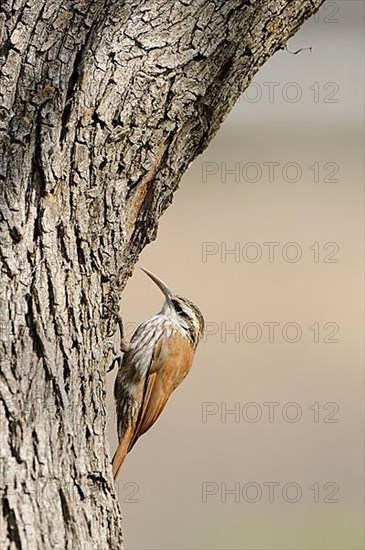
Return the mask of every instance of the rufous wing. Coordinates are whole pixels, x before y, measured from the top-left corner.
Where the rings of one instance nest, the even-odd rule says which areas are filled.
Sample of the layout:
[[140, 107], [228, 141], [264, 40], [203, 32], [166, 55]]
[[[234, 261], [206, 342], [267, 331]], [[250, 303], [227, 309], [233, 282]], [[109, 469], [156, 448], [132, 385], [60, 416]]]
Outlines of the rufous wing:
[[189, 371], [191, 367], [194, 352], [189, 342], [178, 333], [175, 333], [167, 338], [161, 337], [156, 345], [145, 385], [145, 389], [140, 411], [133, 435], [128, 450], [130, 450], [136, 442], [139, 437], [143, 434], [153, 425], [160, 415], [172, 393], [183, 380]]

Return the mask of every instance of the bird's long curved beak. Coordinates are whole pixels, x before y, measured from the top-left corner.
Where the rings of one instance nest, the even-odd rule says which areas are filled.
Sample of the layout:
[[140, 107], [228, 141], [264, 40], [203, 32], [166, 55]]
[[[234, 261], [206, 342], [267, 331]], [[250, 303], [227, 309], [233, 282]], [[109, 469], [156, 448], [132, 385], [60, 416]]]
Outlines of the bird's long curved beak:
[[172, 293], [171, 291], [164, 282], [151, 272], [141, 267], [140, 269], [149, 276], [162, 292], [164, 295], [168, 304], [171, 304], [172, 297]]

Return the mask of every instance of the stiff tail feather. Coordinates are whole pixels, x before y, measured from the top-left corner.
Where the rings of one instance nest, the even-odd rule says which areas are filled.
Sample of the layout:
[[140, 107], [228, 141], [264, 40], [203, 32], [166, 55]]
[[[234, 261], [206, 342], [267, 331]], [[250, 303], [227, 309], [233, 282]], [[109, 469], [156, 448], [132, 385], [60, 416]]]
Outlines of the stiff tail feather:
[[114, 479], [116, 479], [122, 466], [129, 449], [130, 442], [133, 432], [131, 428], [128, 431], [119, 443], [112, 460], [112, 470]]

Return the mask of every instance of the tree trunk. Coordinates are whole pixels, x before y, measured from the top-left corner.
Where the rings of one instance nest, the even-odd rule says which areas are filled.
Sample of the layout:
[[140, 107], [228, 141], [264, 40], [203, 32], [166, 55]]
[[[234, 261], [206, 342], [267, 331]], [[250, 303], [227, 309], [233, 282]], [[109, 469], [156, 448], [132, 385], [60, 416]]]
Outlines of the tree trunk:
[[105, 373], [113, 357], [111, 339], [117, 328], [116, 314], [122, 290], [143, 247], [155, 237], [159, 217], [170, 203], [185, 168], [204, 150], [234, 103], [262, 64], [290, 38], [303, 22], [319, 8], [323, 0], [196, 0], [188, 2], [167, 0], [2, 0], [0, 10], [1, 99], [0, 108], [1, 155], [0, 162], [0, 254], [2, 263], [0, 297], [1, 415], [1, 468], [3, 495], [1, 549], [120, 549], [122, 545], [121, 519], [111, 474], [109, 447], [106, 438]]

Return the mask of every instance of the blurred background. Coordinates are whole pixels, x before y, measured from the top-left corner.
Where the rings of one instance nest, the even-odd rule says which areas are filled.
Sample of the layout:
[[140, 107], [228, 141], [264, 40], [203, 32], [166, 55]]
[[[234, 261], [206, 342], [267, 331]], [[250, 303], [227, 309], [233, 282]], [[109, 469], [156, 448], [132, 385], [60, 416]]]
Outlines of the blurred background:
[[[198, 303], [208, 324], [205, 339], [199, 346], [192, 371], [173, 396], [159, 420], [128, 456], [117, 485], [124, 522], [127, 549], [362, 549], [363, 544], [363, 195], [364, 5], [363, 1], [328, 1], [317, 15], [288, 44], [292, 51], [311, 45], [312, 51], [277, 53], [263, 68], [228, 117], [215, 140], [185, 175], [172, 205], [161, 220], [158, 239], [142, 253], [139, 264], [155, 272], [177, 292]], [[122, 311], [128, 338], [139, 323], [160, 309], [163, 299], [156, 286], [137, 268], [123, 295]], [[111, 374], [108, 379], [111, 453], [117, 444]]]

